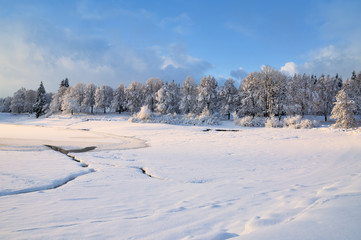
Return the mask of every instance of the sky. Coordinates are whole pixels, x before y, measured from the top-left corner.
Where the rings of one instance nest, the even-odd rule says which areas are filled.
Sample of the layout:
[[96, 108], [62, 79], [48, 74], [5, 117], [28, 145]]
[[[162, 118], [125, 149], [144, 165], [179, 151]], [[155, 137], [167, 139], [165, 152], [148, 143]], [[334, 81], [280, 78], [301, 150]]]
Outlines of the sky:
[[238, 85], [248, 73], [260, 70], [263, 65], [267, 65], [291, 75], [296, 73], [341, 75], [344, 80], [350, 77], [352, 70], [361, 71], [361, 1], [332, 0], [316, 1], [298, 1], [224, 0], [220, 1], [206, 0], [131, 0], [106, 0], [102, 1], [90, 0], [42, 0], [0, 0], [0, 97], [12, 96], [14, 92], [23, 87], [36, 90], [42, 80], [47, 92], [56, 92], [62, 79], [68, 78], [71, 86], [78, 82], [110, 85], [114, 89], [120, 82], [127, 86], [133, 81], [145, 82], [149, 77], [158, 77], [164, 81], [183, 82], [187, 76], [192, 76], [198, 83], [204, 75], [214, 76], [221, 86], [227, 78], [233, 78]]

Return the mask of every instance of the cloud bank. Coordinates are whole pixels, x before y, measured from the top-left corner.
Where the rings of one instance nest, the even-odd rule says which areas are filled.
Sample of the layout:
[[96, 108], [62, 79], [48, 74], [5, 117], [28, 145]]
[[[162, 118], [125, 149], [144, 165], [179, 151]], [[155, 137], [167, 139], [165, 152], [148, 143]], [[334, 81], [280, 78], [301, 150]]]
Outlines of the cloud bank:
[[[195, 79], [200, 78], [213, 66], [205, 60], [189, 55], [184, 44], [167, 39], [161, 42], [152, 40], [154, 34], [165, 31], [172, 35], [186, 34], [188, 25], [191, 20], [186, 13], [176, 17], [160, 19], [153, 14], [144, 10], [131, 11], [118, 8], [109, 12], [89, 11], [86, 5], [82, 4], [77, 7], [77, 18], [73, 19], [77, 24], [66, 24], [54, 22], [53, 20], [39, 21], [32, 16], [16, 17], [5, 17], [0, 15], [0, 25], [2, 29], [2, 36], [0, 40], [0, 97], [10, 96], [21, 87], [29, 89], [37, 89], [42, 80], [48, 92], [56, 92], [61, 80], [67, 77], [72, 85], [78, 82], [91, 83], [98, 85], [105, 84], [115, 87], [121, 82], [127, 86], [133, 81], [145, 82], [149, 77], [159, 77], [165, 81], [173, 80], [182, 83], [189, 74]], [[131, 22], [129, 27], [125, 27], [119, 32], [115, 26], [107, 27], [106, 25], [111, 19]], [[127, 40], [127, 34], [135, 38], [138, 42]], [[39, 9], [39, 15], [45, 14]], [[144, 21], [148, 29], [144, 29]], [[144, 39], [148, 40], [144, 44]]]

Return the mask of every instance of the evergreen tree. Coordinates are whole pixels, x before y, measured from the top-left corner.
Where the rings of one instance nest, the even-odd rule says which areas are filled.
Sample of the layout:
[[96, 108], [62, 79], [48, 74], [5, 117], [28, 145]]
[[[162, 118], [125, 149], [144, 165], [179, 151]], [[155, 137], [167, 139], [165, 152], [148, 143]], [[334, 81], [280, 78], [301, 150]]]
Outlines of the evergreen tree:
[[61, 81], [60, 87], [64, 87], [68, 88], [69, 86], [69, 82], [68, 78], [65, 78], [65, 79]]
[[356, 126], [356, 121], [353, 112], [355, 108], [355, 103], [354, 101], [349, 99], [346, 92], [342, 89], [338, 93], [336, 97], [336, 101], [332, 110], [330, 118], [332, 119], [336, 119], [336, 123], [332, 126], [339, 128], [351, 128]]
[[36, 114], [36, 118], [38, 118], [45, 113], [46, 109], [47, 109], [46, 96], [46, 92], [42, 82], [41, 82], [39, 87], [37, 91], [36, 101], [34, 105], [34, 110]]

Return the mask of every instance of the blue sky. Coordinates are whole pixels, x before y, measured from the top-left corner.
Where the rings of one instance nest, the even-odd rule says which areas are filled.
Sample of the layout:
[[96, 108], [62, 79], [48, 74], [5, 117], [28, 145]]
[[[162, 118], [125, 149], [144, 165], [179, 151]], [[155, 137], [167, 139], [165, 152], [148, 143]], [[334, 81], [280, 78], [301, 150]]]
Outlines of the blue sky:
[[115, 87], [121, 82], [127, 86], [133, 81], [145, 82], [149, 77], [159, 77], [165, 81], [175, 80], [181, 83], [189, 75], [198, 81], [205, 75], [214, 75], [221, 85], [225, 79], [232, 77], [239, 83], [242, 78], [252, 71], [259, 71], [262, 65], [269, 65], [288, 74], [301, 73], [317, 74], [326, 73], [331, 74], [340, 73], [345, 80], [349, 77], [352, 70], [361, 71], [361, 19], [359, 15], [361, 8], [361, 1], [243, 1], [239, 0], [209, 1], [202, 0], [134, 1], [29, 1], [0, 0], [0, 85], [0, 97], [8, 96], [21, 87], [36, 89], [42, 80], [47, 91], [56, 92], [61, 80], [68, 76], [71, 85], [77, 82], [105, 84]]

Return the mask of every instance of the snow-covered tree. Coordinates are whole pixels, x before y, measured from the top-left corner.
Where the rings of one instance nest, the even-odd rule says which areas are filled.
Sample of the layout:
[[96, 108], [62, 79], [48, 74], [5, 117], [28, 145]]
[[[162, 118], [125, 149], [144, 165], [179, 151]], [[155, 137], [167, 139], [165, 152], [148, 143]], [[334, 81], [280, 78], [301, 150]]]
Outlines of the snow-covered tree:
[[47, 105], [46, 92], [42, 82], [41, 82], [39, 87], [37, 91], [36, 100], [36, 101], [33, 107], [36, 114], [36, 118], [38, 118], [45, 113], [46, 110], [48, 106]]
[[234, 85], [234, 80], [230, 78], [226, 81], [224, 85], [221, 89], [218, 95], [219, 97], [219, 105], [220, 105], [219, 109], [221, 114], [226, 115], [227, 115], [229, 121], [230, 119], [231, 112], [232, 112], [236, 110], [236, 104], [239, 98], [237, 89]]
[[91, 84], [88, 84], [85, 90], [85, 96], [84, 103], [85, 109], [88, 113], [90, 111], [91, 114], [93, 114], [95, 103], [95, 93], [97, 88], [93, 83], [89, 83]]
[[340, 87], [336, 79], [337, 78], [332, 78], [329, 76], [325, 77], [324, 75], [321, 75], [316, 84], [314, 94], [314, 102], [316, 109], [320, 113], [324, 116], [325, 121], [327, 121], [327, 117], [331, 112], [333, 106], [333, 102], [335, 102], [335, 97], [337, 93], [340, 89]]
[[262, 112], [261, 104], [260, 103], [262, 94], [261, 79], [260, 73], [256, 72], [251, 72], [242, 82], [240, 86], [239, 92], [241, 99], [241, 106], [238, 110], [239, 115], [244, 116], [250, 116], [254, 117], [258, 115]]
[[66, 79], [62, 80], [59, 88], [57, 93], [52, 96], [53, 99], [52, 100], [50, 106], [51, 111], [55, 113], [56, 112], [62, 111], [62, 108], [63, 98], [69, 87], [69, 81], [66, 77]]
[[145, 105], [148, 105], [148, 107], [153, 113], [156, 108], [156, 96], [158, 91], [163, 85], [164, 84], [163, 81], [158, 78], [150, 78], [146, 81], [145, 86], [145, 91], [144, 95], [145, 99]]
[[86, 85], [83, 83], [76, 83], [71, 89], [71, 93], [70, 93], [75, 100], [75, 101], [77, 105], [76, 109], [77, 108], [79, 112], [83, 112], [86, 111], [86, 105], [83, 103], [85, 103], [86, 93]]
[[314, 82], [313, 76], [312, 79], [309, 75], [303, 74], [304, 75], [299, 74], [295, 74], [293, 78], [288, 82], [287, 87], [287, 113], [291, 115], [301, 115], [302, 117], [306, 114], [310, 114], [312, 110], [312, 104], [313, 106], [312, 97], [312, 90]]
[[355, 110], [355, 103], [354, 101], [349, 99], [346, 92], [342, 88], [338, 93], [336, 97], [336, 101], [332, 110], [330, 118], [332, 119], [336, 119], [336, 123], [332, 126], [339, 128], [351, 128], [356, 126], [356, 122], [353, 111]]
[[284, 112], [285, 106], [286, 80], [286, 76], [282, 73], [275, 69], [269, 66], [263, 66], [260, 74], [261, 78], [261, 87], [263, 88], [261, 91], [261, 107], [263, 110], [263, 114], [268, 117], [274, 115], [278, 115], [280, 119], [282, 113]]
[[11, 107], [10, 105], [11, 111], [13, 113], [22, 113], [24, 112], [25, 102], [26, 89], [24, 88], [22, 88], [20, 89], [14, 93], [11, 103]]
[[0, 112], [9, 112], [11, 111], [11, 107], [12, 97], [5, 97], [7, 98], [2, 98], [0, 102]]
[[74, 97], [74, 92], [72, 87], [68, 87], [62, 98], [62, 106], [61, 104], [62, 112], [65, 113], [71, 113], [71, 114], [75, 113], [80, 112], [80, 107], [77, 101], [75, 95]]
[[25, 95], [25, 99], [24, 112], [34, 113], [33, 112], [33, 107], [36, 101], [37, 94], [36, 91], [32, 90], [26, 90]]
[[215, 110], [216, 112], [217, 102], [217, 89], [218, 85], [216, 79], [213, 77], [209, 76], [207, 77], [203, 77], [199, 86], [198, 87], [198, 93], [197, 104], [198, 112], [202, 112], [205, 108], [207, 110], [212, 114]]
[[99, 109], [103, 109], [104, 113], [106, 113], [106, 109], [109, 108], [110, 108], [112, 100], [113, 100], [113, 89], [109, 86], [105, 85], [101, 85], [96, 91], [95, 94], [95, 107]]
[[278, 71], [274, 74], [273, 78], [271, 96], [271, 115], [273, 115], [278, 116], [279, 120], [281, 120], [281, 116], [286, 113], [287, 103], [287, 87], [286, 89], [287, 83], [287, 79], [286, 75]]
[[179, 112], [180, 90], [177, 84], [173, 81], [172, 82], [164, 84], [158, 91], [156, 97], [157, 102], [156, 106], [158, 111], [163, 114], [174, 113], [175, 113]]
[[124, 85], [121, 83], [120, 83], [117, 88], [114, 92], [114, 96], [111, 104], [111, 108], [120, 114], [122, 112], [126, 110], [125, 101], [125, 92]]
[[196, 112], [197, 102], [197, 87], [195, 82], [194, 79], [189, 76], [188, 76], [183, 83], [181, 90], [181, 96], [180, 105], [179, 107], [182, 113], [186, 114], [190, 113], [194, 113]]
[[140, 109], [144, 104], [144, 85], [141, 83], [137, 82], [133, 81], [126, 90], [125, 92], [126, 98], [126, 105], [128, 110], [133, 113], [141, 111], [140, 110]]
[[361, 71], [357, 76], [355, 71], [353, 71], [350, 79], [346, 81], [345, 86], [344, 85], [346, 92], [350, 98], [351, 99], [355, 102], [355, 113], [359, 115], [361, 115]]

